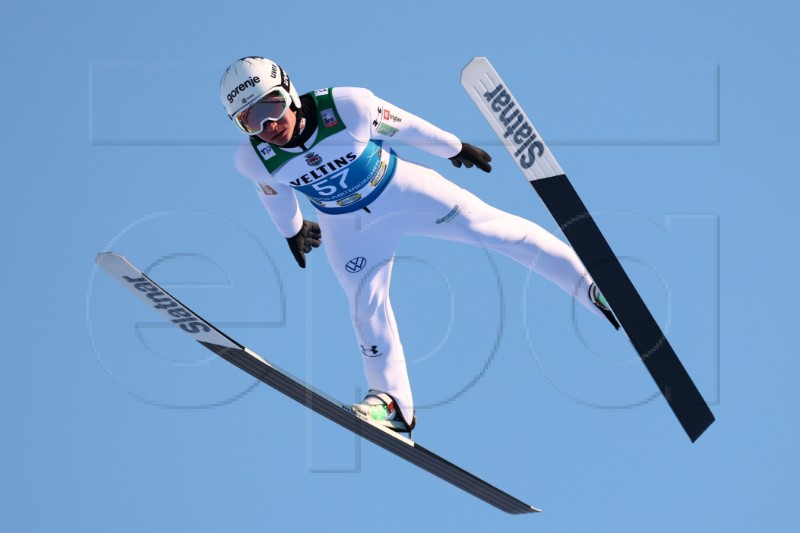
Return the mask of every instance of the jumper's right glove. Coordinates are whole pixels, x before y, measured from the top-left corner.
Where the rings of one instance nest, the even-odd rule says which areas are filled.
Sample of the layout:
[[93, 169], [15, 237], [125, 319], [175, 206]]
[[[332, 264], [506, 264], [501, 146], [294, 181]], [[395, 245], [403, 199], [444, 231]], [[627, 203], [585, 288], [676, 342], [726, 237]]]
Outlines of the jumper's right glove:
[[319, 225], [315, 222], [304, 220], [298, 233], [294, 236], [286, 239], [291, 251], [298, 264], [302, 268], [306, 268], [306, 263], [305, 254], [311, 252], [312, 248], [316, 248], [320, 246], [321, 242], [321, 231]]
[[462, 147], [461, 151], [450, 159], [454, 166], [460, 168], [462, 164], [469, 168], [475, 166], [487, 173], [491, 171], [491, 165], [488, 164], [492, 159], [490, 155], [481, 149], [466, 143], [462, 143]]

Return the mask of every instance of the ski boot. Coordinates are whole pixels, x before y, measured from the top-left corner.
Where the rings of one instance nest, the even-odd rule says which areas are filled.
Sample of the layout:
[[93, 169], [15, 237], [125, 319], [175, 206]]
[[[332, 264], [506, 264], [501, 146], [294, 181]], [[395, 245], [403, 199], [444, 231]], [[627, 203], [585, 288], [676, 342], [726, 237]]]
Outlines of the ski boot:
[[592, 283], [589, 289], [589, 297], [593, 304], [598, 308], [614, 327], [614, 328], [618, 330], [620, 329], [620, 325], [611, 310], [605, 298], [600, 291], [595, 283]]
[[399, 432], [410, 434], [416, 424], [416, 417], [414, 417], [410, 424], [405, 420], [395, 400], [389, 394], [374, 390], [370, 390], [361, 403], [353, 404], [352, 407], [354, 411], [363, 415], [373, 422], [392, 430]]

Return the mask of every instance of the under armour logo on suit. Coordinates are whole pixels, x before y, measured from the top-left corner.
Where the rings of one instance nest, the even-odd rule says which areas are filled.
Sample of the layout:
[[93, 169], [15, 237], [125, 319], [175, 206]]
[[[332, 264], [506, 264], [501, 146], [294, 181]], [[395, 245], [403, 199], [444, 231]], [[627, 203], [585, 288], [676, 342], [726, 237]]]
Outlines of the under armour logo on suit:
[[366, 347], [363, 345], [361, 345], [361, 350], [363, 355], [367, 357], [376, 357], [383, 354], [379, 352], [377, 344], [370, 347]]
[[366, 258], [362, 257], [357, 257], [350, 260], [346, 265], [346, 270], [351, 273], [355, 273], [361, 271], [365, 267], [367, 262]]

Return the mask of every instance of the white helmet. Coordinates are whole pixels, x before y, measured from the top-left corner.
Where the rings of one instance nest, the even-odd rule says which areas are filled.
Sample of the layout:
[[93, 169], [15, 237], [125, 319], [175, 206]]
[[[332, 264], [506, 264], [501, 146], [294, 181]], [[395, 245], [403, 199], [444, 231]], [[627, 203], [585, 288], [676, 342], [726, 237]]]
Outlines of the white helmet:
[[283, 90], [290, 96], [292, 104], [299, 109], [301, 105], [299, 95], [290, 80], [288, 75], [279, 65], [268, 59], [261, 57], [246, 57], [237, 60], [227, 68], [220, 82], [220, 99], [230, 119], [231, 118], [266, 95], [277, 90]]

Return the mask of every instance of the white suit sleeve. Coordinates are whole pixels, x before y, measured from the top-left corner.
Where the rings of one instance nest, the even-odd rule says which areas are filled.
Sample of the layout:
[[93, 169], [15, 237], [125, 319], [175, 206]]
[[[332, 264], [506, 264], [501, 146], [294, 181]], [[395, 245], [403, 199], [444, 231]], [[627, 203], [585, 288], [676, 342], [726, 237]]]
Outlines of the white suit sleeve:
[[445, 158], [451, 157], [460, 152], [462, 144], [458, 137], [437, 127], [421, 118], [379, 98], [367, 89], [347, 88], [335, 88], [334, 92], [337, 108], [349, 130], [357, 132], [357, 136], [367, 136], [371, 139], [392, 140], [420, 148], [434, 155]]
[[263, 164], [248, 142], [241, 145], [237, 150], [234, 157], [235, 165], [238, 171], [253, 182], [258, 196], [281, 235], [286, 238], [296, 235], [302, 226], [303, 218], [294, 190], [290, 187], [282, 184], [270, 176]]

